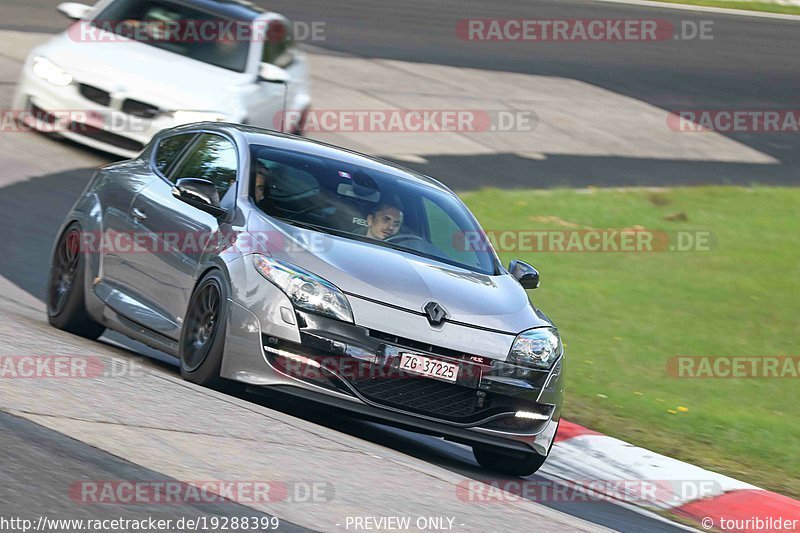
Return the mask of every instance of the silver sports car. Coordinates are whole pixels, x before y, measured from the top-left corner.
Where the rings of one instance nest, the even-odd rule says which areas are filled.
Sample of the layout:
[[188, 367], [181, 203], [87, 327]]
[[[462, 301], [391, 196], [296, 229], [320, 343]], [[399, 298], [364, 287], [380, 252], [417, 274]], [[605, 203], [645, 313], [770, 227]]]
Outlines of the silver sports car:
[[49, 320], [55, 327], [94, 339], [108, 327], [178, 358], [184, 379], [215, 388], [234, 380], [259, 390], [278, 390], [309, 402], [322, 402], [370, 419], [471, 445], [478, 462], [486, 468], [515, 475], [533, 474], [544, 462], [555, 438], [563, 399], [564, 352], [557, 328], [529, 300], [525, 290], [538, 287], [539, 273], [519, 260], [504, 268], [477, 221], [453, 192], [434, 179], [384, 161], [307, 139], [239, 125], [201, 122], [160, 132], [137, 158], [99, 168], [69, 213], [54, 246], [47, 297]]

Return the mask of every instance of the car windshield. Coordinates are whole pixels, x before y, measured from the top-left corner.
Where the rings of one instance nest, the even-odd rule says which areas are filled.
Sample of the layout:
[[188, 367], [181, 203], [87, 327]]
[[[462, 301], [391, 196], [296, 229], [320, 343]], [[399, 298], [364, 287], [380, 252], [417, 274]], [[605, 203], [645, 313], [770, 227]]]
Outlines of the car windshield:
[[251, 147], [253, 164], [251, 195], [260, 209], [270, 215], [290, 224], [408, 252], [465, 269], [490, 275], [497, 274], [497, 261], [491, 246], [474, 218], [456, 197], [437, 188], [392, 173], [324, 157], [255, 145]]
[[236, 31], [226, 31], [233, 24], [242, 24], [242, 22], [227, 20], [215, 15], [163, 0], [118, 0], [110, 5], [92, 21], [93, 25], [103, 30], [127, 37], [146, 44], [215, 66], [238, 72], [244, 72], [246, 68], [249, 44], [249, 40], [230, 38], [236, 35]]

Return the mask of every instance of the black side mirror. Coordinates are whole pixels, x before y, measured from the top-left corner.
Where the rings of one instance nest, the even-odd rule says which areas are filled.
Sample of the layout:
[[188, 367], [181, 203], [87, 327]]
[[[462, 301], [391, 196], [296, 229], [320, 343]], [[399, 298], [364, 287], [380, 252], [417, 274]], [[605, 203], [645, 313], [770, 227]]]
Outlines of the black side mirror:
[[539, 287], [540, 277], [538, 270], [532, 266], [520, 260], [512, 260], [509, 265], [509, 273], [526, 289], [535, 289]]
[[220, 206], [220, 200], [218, 191], [215, 185], [209, 180], [198, 178], [181, 178], [177, 182], [172, 191], [173, 196], [184, 202], [208, 213], [218, 218], [222, 218], [227, 215], [227, 211]]

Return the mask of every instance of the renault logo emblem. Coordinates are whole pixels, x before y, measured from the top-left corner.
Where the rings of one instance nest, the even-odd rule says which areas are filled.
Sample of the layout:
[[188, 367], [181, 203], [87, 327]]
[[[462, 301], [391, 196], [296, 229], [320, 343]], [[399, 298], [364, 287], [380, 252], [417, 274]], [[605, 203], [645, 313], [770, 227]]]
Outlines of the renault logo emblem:
[[426, 304], [423, 309], [431, 325], [438, 325], [442, 323], [447, 317], [447, 313], [443, 307], [437, 302], [431, 301]]

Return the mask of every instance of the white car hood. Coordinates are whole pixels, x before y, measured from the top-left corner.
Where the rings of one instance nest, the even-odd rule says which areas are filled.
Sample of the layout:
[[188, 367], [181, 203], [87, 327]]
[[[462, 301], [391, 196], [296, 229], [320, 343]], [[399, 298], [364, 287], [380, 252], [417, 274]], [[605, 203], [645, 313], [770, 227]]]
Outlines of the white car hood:
[[254, 81], [252, 74], [238, 73], [195, 60], [142, 43], [120, 38], [111, 42], [82, 42], [74, 40], [68, 33], [63, 33], [36, 51], [73, 74], [77, 82], [85, 83], [113, 92], [125, 93], [125, 97], [150, 103], [167, 110], [185, 109], [189, 110], [224, 111], [230, 104], [230, 99], [238, 88]]

